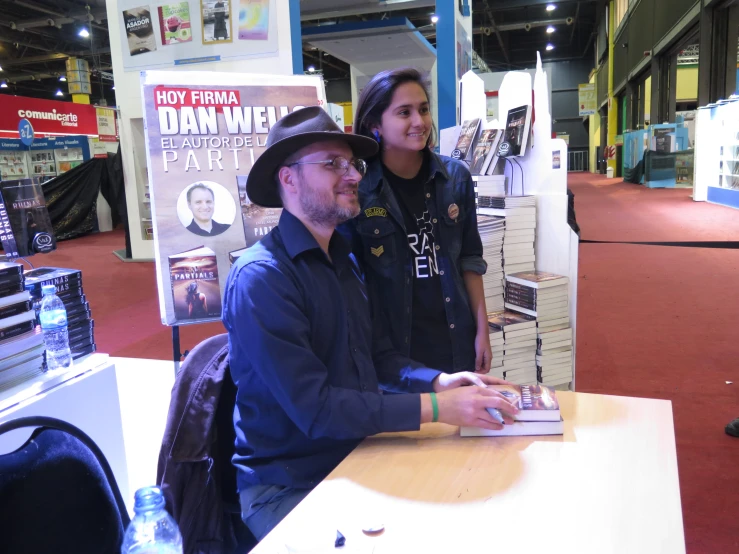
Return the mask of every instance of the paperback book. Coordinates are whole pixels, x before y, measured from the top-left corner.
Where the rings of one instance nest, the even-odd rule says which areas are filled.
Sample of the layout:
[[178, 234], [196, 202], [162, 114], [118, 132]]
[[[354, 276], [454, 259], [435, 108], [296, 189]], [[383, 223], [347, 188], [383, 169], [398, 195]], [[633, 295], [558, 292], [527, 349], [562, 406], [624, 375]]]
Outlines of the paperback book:
[[499, 156], [504, 158], [524, 155], [530, 130], [531, 118], [531, 106], [522, 106], [510, 110], [508, 114], [504, 137], [499, 148]]
[[6, 255], [10, 259], [21, 257], [27, 257], [37, 253], [47, 253], [56, 249], [56, 243], [53, 229], [39, 179], [23, 179], [12, 181], [0, 181], [0, 240]]
[[454, 150], [452, 151], [451, 156], [453, 159], [467, 160], [471, 157], [473, 145], [479, 129], [481, 121], [478, 117], [476, 119], [465, 121], [462, 126], [458, 140]]
[[165, 45], [188, 42], [192, 41], [192, 35], [190, 14], [188, 1], [158, 6], [159, 20], [162, 44]]

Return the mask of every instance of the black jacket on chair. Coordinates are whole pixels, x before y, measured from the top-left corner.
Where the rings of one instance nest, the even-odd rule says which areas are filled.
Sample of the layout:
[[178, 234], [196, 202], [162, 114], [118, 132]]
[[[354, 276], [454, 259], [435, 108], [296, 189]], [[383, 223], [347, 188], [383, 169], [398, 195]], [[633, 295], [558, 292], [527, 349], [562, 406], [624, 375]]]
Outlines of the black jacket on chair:
[[248, 531], [241, 521], [235, 471], [231, 461], [234, 451], [235, 434], [233, 420], [236, 390], [230, 375], [228, 363], [228, 335], [222, 334], [203, 341], [188, 354], [180, 369], [173, 387], [167, 423], [158, 462], [157, 482], [165, 495], [168, 510], [177, 522], [183, 537], [183, 554], [230, 554], [238, 549], [243, 553], [244, 533]]
[[23, 423], [22, 427], [38, 427], [24, 445], [12, 452], [0, 456], [0, 551], [4, 554], [43, 554], [54, 553], [97, 554], [118, 554], [129, 519], [112, 472], [98, 447], [78, 429], [64, 422], [50, 418], [30, 417], [5, 422], [0, 429]]

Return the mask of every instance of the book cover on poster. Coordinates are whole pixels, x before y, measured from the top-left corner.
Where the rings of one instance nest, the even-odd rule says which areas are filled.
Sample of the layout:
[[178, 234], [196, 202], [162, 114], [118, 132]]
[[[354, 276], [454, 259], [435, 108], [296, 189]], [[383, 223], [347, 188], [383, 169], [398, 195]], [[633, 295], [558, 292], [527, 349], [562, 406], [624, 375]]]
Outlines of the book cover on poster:
[[148, 174], [150, 186], [154, 245], [161, 321], [166, 325], [179, 325], [220, 319], [220, 314], [209, 309], [210, 316], [193, 318], [182, 307], [182, 297], [177, 299], [181, 307], [176, 309], [170, 271], [170, 258], [203, 247], [212, 250], [217, 266], [217, 285], [222, 295], [232, 261], [237, 253], [257, 242], [278, 223], [280, 210], [266, 210], [253, 205], [246, 196], [245, 180], [256, 160], [264, 150], [269, 129], [284, 115], [307, 106], [326, 105], [322, 80], [315, 76], [280, 76], [194, 72], [145, 71], [141, 73]]
[[[246, 192], [246, 187], [247, 175], [239, 175], [236, 177], [239, 197], [239, 202], [247, 248], [260, 240], [265, 236], [278, 224], [282, 209], [278, 208], [265, 208], [255, 204], [250, 201]], [[239, 257], [237, 256], [233, 261]]]
[[123, 14], [129, 50], [131, 56], [143, 54], [156, 51], [157, 47], [150, 7], [146, 5], [127, 10], [123, 10]]
[[179, 3], [168, 4], [158, 7], [159, 22], [162, 44], [165, 45], [188, 42], [192, 41], [192, 35], [190, 14], [188, 2], [177, 2]]
[[0, 240], [7, 258], [12, 259], [31, 256], [37, 253], [47, 253], [56, 249], [56, 243], [42, 188], [38, 178], [6, 181], [0, 182]]
[[205, 247], [195, 249], [169, 256], [169, 264], [170, 280], [174, 301], [175, 317], [179, 320], [209, 320], [221, 317], [221, 293], [219, 284], [217, 259], [214, 250]]

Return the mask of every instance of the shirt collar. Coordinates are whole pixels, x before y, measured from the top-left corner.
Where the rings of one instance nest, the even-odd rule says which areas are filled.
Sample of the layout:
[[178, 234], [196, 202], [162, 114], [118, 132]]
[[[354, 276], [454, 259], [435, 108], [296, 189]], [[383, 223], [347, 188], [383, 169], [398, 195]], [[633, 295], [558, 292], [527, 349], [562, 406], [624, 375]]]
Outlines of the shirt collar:
[[[380, 186], [383, 176], [383, 166], [379, 154], [368, 165], [368, 169], [365, 178], [369, 186], [369, 193]], [[426, 155], [430, 156], [429, 165], [429, 180], [433, 179], [438, 172], [447, 180], [449, 180], [449, 175], [442, 159], [435, 153], [427, 150]]]
[[[287, 209], [283, 209], [278, 225], [281, 237], [287, 253], [292, 260], [304, 252], [312, 250], [317, 250], [324, 254], [316, 240], [307, 228], [297, 217], [290, 213]], [[348, 242], [335, 230], [329, 244], [329, 250], [331, 257], [334, 261], [347, 257], [350, 253], [350, 248]]]

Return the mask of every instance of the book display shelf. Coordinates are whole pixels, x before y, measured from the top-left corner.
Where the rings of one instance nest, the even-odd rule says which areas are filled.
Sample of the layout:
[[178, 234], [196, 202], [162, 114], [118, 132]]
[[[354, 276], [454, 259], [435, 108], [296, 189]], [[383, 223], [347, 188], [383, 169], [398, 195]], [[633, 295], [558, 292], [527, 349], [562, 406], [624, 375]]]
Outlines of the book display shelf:
[[[575, 365], [578, 255], [579, 239], [567, 224], [567, 145], [563, 139], [551, 139], [551, 120], [547, 79], [539, 61], [535, 78], [524, 72], [509, 72], [505, 77], [499, 91], [499, 120], [487, 121], [483, 82], [471, 71], [462, 77], [461, 125], [441, 131], [440, 154], [460, 159], [479, 174], [473, 175], [477, 190], [478, 219], [488, 271], [484, 278], [486, 301], [489, 314], [493, 360], [492, 375], [501, 376], [518, 384], [539, 384], [575, 390]], [[478, 132], [471, 145], [462, 129], [470, 129], [465, 123], [479, 118]], [[549, 293], [536, 292], [539, 281], [557, 279], [557, 289]], [[498, 152], [483, 152], [485, 143], [498, 144]], [[496, 142], [485, 130], [498, 130], [502, 136]], [[468, 154], [463, 156], [458, 145], [461, 135]], [[487, 157], [481, 164], [475, 154]], [[517, 279], [525, 285], [509, 284]]]

